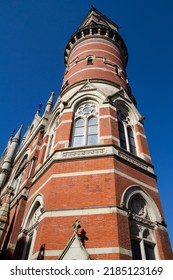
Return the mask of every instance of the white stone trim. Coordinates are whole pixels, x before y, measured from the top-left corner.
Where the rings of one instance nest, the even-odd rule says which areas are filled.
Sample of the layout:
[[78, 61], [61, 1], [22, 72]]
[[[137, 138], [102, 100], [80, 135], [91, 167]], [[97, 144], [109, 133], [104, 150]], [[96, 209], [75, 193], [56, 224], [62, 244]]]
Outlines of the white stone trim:
[[118, 142], [119, 143], [120, 142], [118, 138], [115, 137], [110, 135], [111, 136], [102, 136], [101, 135], [100, 140], [112, 139]]
[[[105, 108], [110, 108], [116, 112], [117, 112], [117, 111], [116, 107], [109, 103], [103, 103], [100, 105], [100, 109]], [[120, 91], [119, 90], [118, 88], [116, 93], [115, 91], [115, 94]]]
[[144, 183], [141, 181], [136, 179], [136, 178], [129, 176], [126, 174], [117, 170], [115, 170], [115, 173], [127, 179], [131, 180], [140, 186], [142, 186], [151, 190], [157, 193], [158, 193], [158, 189], [152, 186], [148, 186], [150, 185]]
[[64, 148], [68, 148], [69, 144], [69, 140], [66, 140], [62, 141], [58, 141], [54, 147], [53, 145], [53, 149], [57, 149], [55, 148], [60, 144], [62, 144], [66, 147]]
[[115, 206], [110, 206], [106, 207], [102, 207], [90, 208], [72, 209], [56, 210], [52, 210], [46, 211], [40, 216], [39, 221], [41, 221], [46, 218], [59, 217], [79, 216], [92, 215], [109, 214], [116, 213], [126, 216], [128, 215], [127, 212]]
[[108, 119], [106, 118], [111, 119], [117, 122], [118, 120], [119, 119], [112, 117], [114, 116], [107, 115], [103, 115], [98, 118], [103, 119]]
[[[38, 145], [34, 147], [34, 150], [33, 148], [30, 155], [30, 159], [32, 155], [36, 153], [35, 152], [36, 150], [40, 150], [42, 146], [41, 147]], [[47, 145], [46, 143], [45, 145]]]
[[130, 250], [128, 250], [122, 247], [105, 247], [101, 248], [87, 248], [88, 255], [89, 254], [111, 254], [116, 253], [114, 254], [118, 253], [130, 256], [132, 256], [132, 251]]
[[[104, 174], [115, 173], [125, 178], [134, 182], [139, 185], [144, 186], [144, 187], [149, 189], [153, 191], [158, 193], [158, 189], [157, 189], [154, 187], [144, 183], [141, 181], [136, 179], [136, 178], [129, 176], [126, 174], [115, 169], [106, 169], [104, 170], [100, 170], [77, 172], [66, 173], [54, 174], [49, 177], [37, 190], [28, 200], [28, 201], [32, 199], [35, 195], [37, 193], [50, 181], [53, 179], [57, 178], [78, 176], [95, 175]], [[34, 177], [34, 179], [37, 179], [38, 173], [37, 176]], [[70, 156], [73, 158], [73, 155]], [[83, 157], [82, 154], [81, 156]], [[51, 161], [52, 163], [52, 160]]]
[[[63, 108], [63, 115], [64, 115], [68, 113], [74, 113], [73, 109], [71, 108]], [[61, 117], [62, 115], [60, 115], [60, 119]], [[62, 100], [62, 102], [63, 102], [63, 101]]]
[[140, 153], [140, 156], [144, 159], [148, 158], [150, 161], [151, 159], [150, 155], [144, 154], [146, 153]]
[[[118, 60], [118, 63], [116, 64], [119, 68], [120, 69], [124, 72], [122, 69], [121, 61], [119, 57], [108, 51], [104, 50], [102, 50], [102, 55], [99, 57], [95, 56], [95, 55], [91, 57], [94, 59], [99, 59], [103, 61], [104, 60], [108, 61], [108, 62], [113, 64], [111, 65], [110, 65], [106, 63], [104, 64], [107, 65], [109, 67], [115, 67], [113, 66], [114, 62], [113, 61], [106, 59], [106, 54], [109, 54], [114, 57]], [[76, 66], [76, 61], [73, 60], [72, 62], [69, 62], [69, 66], [70, 70], [74, 67]], [[79, 63], [85, 60], [87, 60], [88, 56], [84, 57], [78, 60], [77, 63]], [[100, 51], [100, 49], [90, 49], [91, 53], [93, 51]], [[79, 55], [82, 55], [86, 53], [88, 53], [88, 51], [84, 51], [79, 53], [81, 54]], [[104, 54], [105, 52], [105, 56], [103, 56]]]
[[146, 138], [146, 135], [143, 134], [139, 132], [136, 132], [136, 136], [143, 136], [141, 137]]
[[[119, 254], [117, 253], [123, 254], [128, 256], [132, 256], [132, 251], [124, 248], [122, 247], [105, 247], [101, 248], [86, 248], [87, 253], [90, 254], [94, 255], [95, 254]], [[45, 250], [45, 257], [51, 257], [56, 256], [58, 260], [58, 256], [62, 253], [62, 250]], [[32, 259], [36, 259], [38, 255], [39, 252], [37, 251], [36, 253], [32, 255]]]
[[72, 122], [71, 118], [70, 120], [66, 120], [59, 122], [58, 126], [57, 126], [56, 130], [63, 124], [69, 123], [73, 123]]
[[[74, 55], [76, 51], [85, 46], [87, 46], [93, 44], [93, 43], [96, 44], [100, 45], [100, 41], [102, 45], [108, 46], [115, 51], [116, 50], [118, 54], [120, 54], [119, 49], [111, 42], [109, 42], [109, 43], [105, 41], [105, 39], [98, 38], [96, 39], [89, 38], [87, 43], [79, 44], [76, 46], [75, 47], [72, 52], [73, 55], [76, 56]], [[90, 47], [89, 49], [91, 49]], [[98, 50], [100, 50], [99, 48]]]
[[[102, 170], [90, 171], [76, 172], [66, 173], [54, 174], [49, 177], [37, 190], [28, 200], [29, 201], [44, 187], [47, 183], [53, 179], [57, 178], [68, 177], [79, 176], [92, 175], [90, 174], [95, 175], [102, 174], [113, 173], [114, 171], [114, 169], [108, 169], [106, 170]], [[34, 179], [37, 178], [36, 175]]]
[[140, 122], [138, 120], [137, 124], [143, 128], [144, 128], [144, 125]]
[[[118, 61], [121, 62], [120, 58], [118, 58], [120, 57], [111, 52], [106, 50], [102, 50], [102, 54], [105, 53], [109, 54], [114, 57], [117, 58]], [[90, 49], [91, 53], [93, 51], [100, 51], [100, 49], [96, 48], [92, 48]], [[89, 52], [88, 51], [87, 49], [86, 51], [84, 51], [80, 52], [80, 55], [82, 55]], [[72, 60], [74, 61], [70, 61], [69, 63], [70, 67], [73, 63], [77, 63], [76, 62], [76, 60]], [[115, 48], [111, 48], [113, 47], [109, 45], [107, 45], [109, 47], [115, 51]], [[78, 49], [82, 48], [84, 46], [80, 46]], [[95, 55], [90, 56], [94, 58], [95, 58]], [[99, 58], [102, 59], [102, 56], [99, 56]], [[100, 44], [97, 42], [95, 42], [95, 44]], [[88, 54], [86, 58], [89, 57]], [[101, 43], [104, 45], [106, 45], [106, 44]], [[119, 52], [117, 52], [118, 54], [119, 56]], [[80, 60], [77, 61], [78, 63]], [[74, 53], [73, 54], [75, 57]], [[89, 44], [91, 44], [90, 42]], [[106, 59], [106, 56], [105, 57]]]
[[106, 72], [104, 71], [109, 72], [110, 72], [116, 75], [116, 72], [114, 71], [108, 70], [106, 67], [106, 64], [105, 67], [106, 68], [101, 67], [93, 67], [87, 68], [89, 67], [84, 68], [81, 70], [77, 71], [73, 74], [68, 77], [68, 80], [70, 80], [73, 76], [78, 75], [80, 75], [81, 72], [89, 71], [94, 70], [98, 70]]

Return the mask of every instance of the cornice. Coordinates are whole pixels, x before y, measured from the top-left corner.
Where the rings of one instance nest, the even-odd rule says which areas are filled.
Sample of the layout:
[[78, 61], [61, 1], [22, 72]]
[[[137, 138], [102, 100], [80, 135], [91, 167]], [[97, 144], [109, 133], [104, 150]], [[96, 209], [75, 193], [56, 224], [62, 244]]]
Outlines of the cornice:
[[123, 163], [129, 166], [132, 166], [141, 172], [147, 174], [148, 176], [156, 178], [156, 174], [155, 176], [154, 171], [153, 165], [150, 164], [139, 157], [135, 156], [124, 150], [119, 148], [118, 146], [112, 145], [98, 145], [96, 146], [84, 147], [80, 147], [76, 148], [72, 147], [54, 152], [41, 167], [37, 171], [33, 177], [32, 182], [32, 184], [40, 178], [46, 171], [50, 166], [56, 162], [64, 161], [68, 161], [84, 159], [96, 158], [105, 157], [116, 157], [117, 160], [123, 161]]

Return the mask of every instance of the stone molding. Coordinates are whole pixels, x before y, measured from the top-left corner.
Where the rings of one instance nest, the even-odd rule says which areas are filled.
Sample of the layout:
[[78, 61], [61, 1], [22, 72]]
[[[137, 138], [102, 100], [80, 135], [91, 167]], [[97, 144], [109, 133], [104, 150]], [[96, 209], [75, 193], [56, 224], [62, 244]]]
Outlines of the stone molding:
[[123, 159], [127, 162], [129, 162], [146, 171], [154, 175], [154, 171], [152, 166], [143, 160], [139, 158], [135, 157], [124, 151], [120, 151], [119, 148], [116, 147], [112, 145], [107, 146], [103, 145], [104, 146], [98, 145], [98, 146], [90, 147], [84, 146], [86, 147], [69, 148], [59, 151], [54, 152], [44, 164], [40, 166], [40, 168], [36, 173], [33, 179], [32, 183], [40, 177], [53, 162], [58, 161], [86, 158], [96, 157], [113, 156], [118, 156], [118, 157]]

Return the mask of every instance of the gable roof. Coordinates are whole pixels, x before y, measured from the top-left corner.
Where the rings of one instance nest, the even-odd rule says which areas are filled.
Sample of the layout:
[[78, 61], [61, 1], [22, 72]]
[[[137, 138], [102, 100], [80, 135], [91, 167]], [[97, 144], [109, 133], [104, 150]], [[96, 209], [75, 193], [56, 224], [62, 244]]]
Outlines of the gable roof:
[[58, 259], [61, 260], [89, 260], [90, 258], [78, 235], [76, 232], [75, 232], [70, 239], [62, 252]]

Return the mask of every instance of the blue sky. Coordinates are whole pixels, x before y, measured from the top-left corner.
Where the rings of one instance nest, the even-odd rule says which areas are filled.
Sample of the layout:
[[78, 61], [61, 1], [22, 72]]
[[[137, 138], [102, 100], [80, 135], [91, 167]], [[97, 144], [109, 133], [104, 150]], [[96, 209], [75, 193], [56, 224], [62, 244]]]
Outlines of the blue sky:
[[173, 94], [172, 89], [173, 73], [172, 69], [173, 61], [173, 15], [173, 0], [167, 0], [125, 0], [121, 1], [109, 0], [96, 0], [90, 1], [72, 0], [0, 0], [0, 152], [1, 154], [13, 130], [19, 128], [20, 124], [24, 124], [24, 132], [31, 122], [38, 107], [39, 103], [43, 103], [43, 110], [51, 91], [55, 91], [57, 97], [60, 90], [64, 71], [64, 50], [68, 40], [86, 16], [92, 5], [121, 27], [119, 31], [127, 45], [129, 56], [127, 71], [130, 84], [138, 106], [140, 113], [146, 117], [145, 124], [145, 129], [153, 162], [158, 179], [158, 185], [166, 221], [171, 241], [173, 245], [173, 155], [171, 146], [173, 142], [172, 115]]

